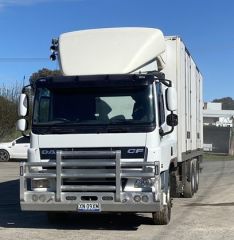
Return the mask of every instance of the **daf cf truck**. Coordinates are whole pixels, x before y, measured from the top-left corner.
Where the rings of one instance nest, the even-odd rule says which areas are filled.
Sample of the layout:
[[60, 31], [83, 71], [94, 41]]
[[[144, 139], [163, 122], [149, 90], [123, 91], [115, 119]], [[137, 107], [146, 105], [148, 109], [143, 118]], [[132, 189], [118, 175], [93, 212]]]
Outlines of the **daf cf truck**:
[[[181, 38], [176, 36], [165, 37], [159, 29], [145, 28], [109, 28], [77, 31], [61, 34], [59, 38], [52, 41], [52, 60], [57, 58], [63, 75], [38, 79], [30, 86], [33, 92], [33, 110], [30, 134], [30, 147], [28, 151], [28, 161], [20, 165], [20, 202], [22, 211], [46, 211], [49, 217], [55, 217], [62, 212], [95, 213], [118, 212], [152, 213], [154, 224], [168, 224], [171, 216], [171, 197], [191, 197], [198, 190], [199, 180], [199, 167], [202, 157], [203, 138], [202, 125], [202, 75]], [[27, 129], [28, 101], [27, 86], [20, 95], [18, 129], [24, 133]]]

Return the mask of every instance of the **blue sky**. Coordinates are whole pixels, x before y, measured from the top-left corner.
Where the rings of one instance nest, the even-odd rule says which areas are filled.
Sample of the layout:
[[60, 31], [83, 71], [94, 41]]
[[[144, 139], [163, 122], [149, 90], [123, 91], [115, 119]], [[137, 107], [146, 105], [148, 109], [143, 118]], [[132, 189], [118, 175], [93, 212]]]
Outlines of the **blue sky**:
[[[165, 35], [180, 35], [183, 39], [204, 76], [204, 98], [206, 101], [227, 96], [234, 98], [234, 1], [230, 0], [165, 0], [161, 1], [155, 0], [0, 0], [0, 86], [3, 85], [15, 84], [15, 82], [22, 82], [24, 77], [28, 78], [32, 73], [44, 67], [54, 69], [58, 67], [56, 63], [52, 63], [48, 59], [50, 53], [49, 49], [51, 38], [58, 37], [60, 33], [82, 29], [106, 27], [132, 26], [151, 27], [159, 28], [163, 31]], [[31, 61], [26, 59], [33, 58]]]

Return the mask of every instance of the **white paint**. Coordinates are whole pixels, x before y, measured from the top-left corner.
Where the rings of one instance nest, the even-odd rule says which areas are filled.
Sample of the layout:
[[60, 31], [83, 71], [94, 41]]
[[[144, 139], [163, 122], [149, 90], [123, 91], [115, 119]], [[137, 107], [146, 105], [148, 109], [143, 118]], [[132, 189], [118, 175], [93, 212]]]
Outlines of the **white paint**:
[[146, 133], [110, 133], [106, 134], [63, 134], [39, 135], [38, 140], [40, 148], [78, 148], [111, 147], [139, 146], [145, 146], [146, 137]]
[[20, 94], [18, 108], [18, 116], [21, 117], [25, 117], [28, 111], [28, 102], [26, 94]]
[[65, 75], [87, 75], [110, 74], [119, 74], [130, 73], [143, 67], [157, 58], [165, 51], [165, 44], [164, 37], [161, 31], [157, 29], [147, 28], [106, 28], [102, 29], [87, 30], [65, 33], [59, 37], [59, 57], [61, 69]]
[[27, 151], [30, 146], [29, 141], [29, 139], [27, 143], [24, 142], [23, 144], [21, 141], [23, 139], [25, 139], [25, 137], [19, 137], [11, 142], [1, 143], [0, 144], [0, 149], [2, 149], [6, 150], [9, 154], [10, 155], [10, 159], [27, 159]]
[[[177, 92], [177, 104], [178, 124], [174, 132], [170, 134], [172, 139], [174, 137], [177, 141], [178, 161], [182, 161], [182, 152], [190, 151], [199, 148], [203, 148], [203, 123], [202, 110], [203, 106], [202, 93], [202, 75], [198, 70], [196, 65], [181, 39], [182, 38], [176, 37], [166, 37], [166, 52], [167, 58], [166, 65], [163, 71], [165, 74], [166, 79], [172, 80], [172, 85], [176, 88]], [[191, 135], [187, 137], [187, 133]]]

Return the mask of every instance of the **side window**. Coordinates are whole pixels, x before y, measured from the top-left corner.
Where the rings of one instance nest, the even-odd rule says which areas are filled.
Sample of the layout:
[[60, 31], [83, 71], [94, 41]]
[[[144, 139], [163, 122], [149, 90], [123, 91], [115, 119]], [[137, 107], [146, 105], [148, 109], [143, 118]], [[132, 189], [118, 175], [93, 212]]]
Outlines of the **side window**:
[[30, 142], [30, 138], [24, 137], [22, 137], [16, 140], [17, 145], [18, 144], [29, 143]]
[[49, 119], [49, 111], [50, 97], [44, 96], [43, 96], [40, 98], [39, 109], [40, 122], [47, 122]]
[[159, 126], [161, 126], [165, 121], [165, 115], [164, 100], [163, 96], [162, 87], [161, 83], [157, 83], [156, 85], [156, 89], [158, 101], [158, 108], [159, 122]]
[[46, 122], [49, 120], [50, 116], [50, 101], [51, 95], [50, 97], [50, 92], [48, 89], [44, 88], [42, 88], [37, 97], [37, 101], [35, 101], [35, 109], [37, 109], [38, 110], [34, 112], [34, 117], [33, 121], [36, 122], [41, 123]]

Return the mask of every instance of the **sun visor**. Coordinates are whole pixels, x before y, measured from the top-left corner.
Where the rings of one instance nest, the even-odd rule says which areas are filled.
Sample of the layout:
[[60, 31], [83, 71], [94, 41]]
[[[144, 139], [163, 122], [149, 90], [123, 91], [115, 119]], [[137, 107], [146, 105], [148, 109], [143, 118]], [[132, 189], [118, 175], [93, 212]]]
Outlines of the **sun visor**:
[[105, 29], [84, 30], [80, 31], [72, 32], [62, 34], [59, 38], [59, 58], [61, 69], [66, 76], [83, 75], [116, 74], [124, 74], [133, 72], [159, 57], [165, 50], [165, 42], [163, 34], [160, 30], [151, 28], [107, 28]]

